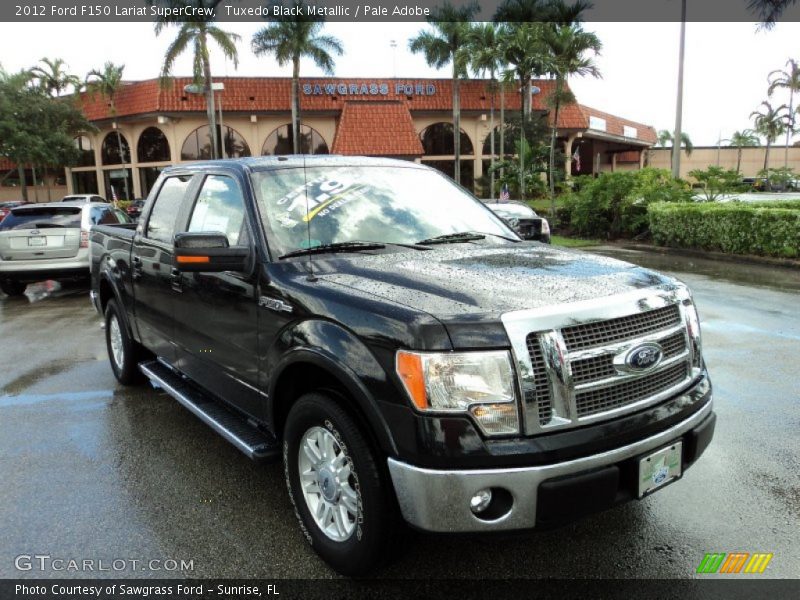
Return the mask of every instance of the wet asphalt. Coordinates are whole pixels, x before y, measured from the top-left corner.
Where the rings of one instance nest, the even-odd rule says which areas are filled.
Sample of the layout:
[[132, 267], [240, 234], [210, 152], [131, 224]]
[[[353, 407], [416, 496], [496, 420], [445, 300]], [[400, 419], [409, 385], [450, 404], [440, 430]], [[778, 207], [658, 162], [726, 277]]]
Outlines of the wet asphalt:
[[[100, 318], [90, 305], [85, 285], [35, 285], [21, 298], [0, 297], [0, 554], [0, 577], [184, 577], [328, 578], [337, 576], [308, 548], [292, 514], [279, 464], [254, 464], [169, 397], [149, 387], [125, 388], [117, 385], [108, 366]], [[640, 502], [632, 502], [559, 529], [511, 537], [457, 537], [411, 534], [404, 554], [376, 575], [382, 578], [437, 578], [590, 577], [690, 578], [706, 552], [774, 552], [774, 557], [762, 577], [797, 577], [800, 572], [800, 306], [800, 273], [796, 270], [606, 248], [592, 250], [674, 274], [692, 287], [701, 314], [705, 355], [715, 387], [716, 437], [702, 459], [676, 483]], [[61, 559], [94, 560], [95, 570], [81, 573], [46, 568], [21, 571], [15, 567], [15, 557], [39, 554]], [[126, 560], [123, 571], [97, 571], [101, 559], [107, 567], [115, 560]], [[192, 561], [192, 570], [172, 571], [168, 559]]]

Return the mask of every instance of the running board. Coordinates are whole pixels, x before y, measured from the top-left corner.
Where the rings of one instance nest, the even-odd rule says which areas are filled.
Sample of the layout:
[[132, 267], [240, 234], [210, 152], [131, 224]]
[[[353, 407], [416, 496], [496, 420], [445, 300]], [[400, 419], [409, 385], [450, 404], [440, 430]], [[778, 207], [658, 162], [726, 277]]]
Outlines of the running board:
[[278, 458], [280, 454], [280, 446], [275, 438], [248, 422], [246, 418], [237, 414], [209, 396], [205, 394], [189, 383], [180, 375], [157, 360], [139, 363], [139, 369], [156, 386], [161, 388], [250, 458], [254, 460], [265, 460]]

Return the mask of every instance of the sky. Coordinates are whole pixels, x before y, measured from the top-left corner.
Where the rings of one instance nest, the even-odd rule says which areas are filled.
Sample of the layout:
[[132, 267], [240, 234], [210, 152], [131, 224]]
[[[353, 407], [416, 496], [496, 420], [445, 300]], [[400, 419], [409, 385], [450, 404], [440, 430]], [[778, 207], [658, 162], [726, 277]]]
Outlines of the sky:
[[[685, 84], [683, 127], [696, 146], [717, 144], [718, 139], [728, 139], [734, 131], [753, 127], [749, 116], [767, 97], [767, 77], [771, 71], [784, 68], [789, 57], [800, 60], [800, 23], [779, 23], [772, 31], [759, 31], [754, 23], [689, 23], [686, 28]], [[662, 129], [674, 129], [678, 55], [679, 23], [589, 23], [584, 28], [596, 33], [604, 46], [596, 61], [603, 78], [573, 78], [569, 81], [579, 103]], [[156, 38], [151, 23], [0, 23], [0, 64], [8, 72], [32, 66], [42, 57], [63, 57], [71, 71], [81, 76], [108, 60], [125, 65], [124, 78], [134, 80], [157, 77], [165, 50], [174, 32], [167, 30]], [[336, 77], [401, 77], [406, 78], [449, 77], [448, 69], [437, 71], [427, 66], [422, 56], [409, 53], [407, 41], [426, 25], [422, 23], [327, 23], [325, 31], [343, 41], [345, 55], [336, 59]], [[272, 57], [256, 58], [249, 49], [252, 36], [264, 23], [221, 23], [223, 29], [240, 34], [238, 70], [218, 52], [212, 53], [212, 68], [214, 76], [291, 76], [291, 66], [279, 67]], [[174, 75], [189, 75], [192, 67], [189, 53], [176, 63]], [[301, 76], [310, 77], [323, 75], [309, 60], [301, 64]], [[777, 92], [771, 101], [775, 106], [788, 102], [788, 96]]]

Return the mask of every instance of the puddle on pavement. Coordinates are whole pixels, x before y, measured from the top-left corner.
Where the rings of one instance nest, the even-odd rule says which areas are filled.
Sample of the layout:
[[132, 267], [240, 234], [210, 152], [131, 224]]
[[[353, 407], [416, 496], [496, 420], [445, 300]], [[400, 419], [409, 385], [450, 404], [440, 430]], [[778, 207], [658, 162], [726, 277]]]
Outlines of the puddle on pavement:
[[0, 388], [0, 395], [17, 395], [34, 385], [49, 377], [60, 374], [75, 365], [74, 359], [63, 359], [65, 360], [54, 361], [45, 366], [40, 366], [17, 377]]

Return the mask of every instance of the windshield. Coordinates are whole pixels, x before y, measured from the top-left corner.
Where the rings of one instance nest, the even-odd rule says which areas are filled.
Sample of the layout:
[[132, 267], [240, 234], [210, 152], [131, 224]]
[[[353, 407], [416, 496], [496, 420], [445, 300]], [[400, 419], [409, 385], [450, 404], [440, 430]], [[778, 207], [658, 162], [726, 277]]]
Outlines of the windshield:
[[39, 208], [24, 208], [14, 209], [0, 224], [0, 230], [52, 227], [79, 228], [81, 224], [81, 207], [41, 207]]
[[328, 166], [255, 172], [252, 177], [260, 211], [271, 249], [278, 255], [320, 245], [355, 241], [391, 244], [414, 244], [422, 240], [459, 232], [477, 232], [517, 239], [516, 235], [478, 201], [437, 172], [416, 168], [373, 166]]

